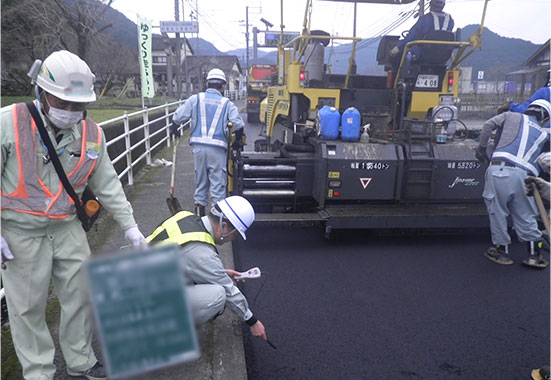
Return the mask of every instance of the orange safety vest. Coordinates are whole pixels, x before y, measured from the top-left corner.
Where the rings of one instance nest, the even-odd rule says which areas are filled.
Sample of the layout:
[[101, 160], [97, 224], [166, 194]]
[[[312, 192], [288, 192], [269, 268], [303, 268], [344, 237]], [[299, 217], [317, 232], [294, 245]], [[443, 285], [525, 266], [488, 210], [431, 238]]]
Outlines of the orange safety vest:
[[[1, 210], [8, 209], [19, 212], [50, 217], [56, 219], [62, 219], [75, 214], [74, 202], [59, 181], [59, 190], [55, 195], [44, 185], [38, 174], [38, 160], [37, 127], [35, 122], [24, 103], [17, 103], [12, 108], [12, 116], [14, 128], [16, 153], [19, 167], [19, 180], [17, 188], [11, 193], [7, 194], [1, 191]], [[82, 140], [80, 160], [71, 172], [66, 174], [71, 185], [76, 188], [86, 182], [95, 166], [96, 159], [88, 157], [87, 151], [98, 147], [101, 142], [101, 135], [102, 131], [92, 120], [88, 118], [82, 122]], [[97, 149], [93, 152], [98, 153]]]

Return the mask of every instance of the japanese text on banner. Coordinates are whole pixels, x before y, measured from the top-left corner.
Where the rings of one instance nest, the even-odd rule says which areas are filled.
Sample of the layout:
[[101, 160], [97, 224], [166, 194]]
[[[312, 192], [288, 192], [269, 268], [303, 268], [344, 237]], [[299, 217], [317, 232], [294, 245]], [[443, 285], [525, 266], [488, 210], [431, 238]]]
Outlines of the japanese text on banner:
[[151, 21], [146, 19], [138, 18], [138, 33], [139, 51], [141, 62], [141, 72], [142, 96], [150, 98], [154, 97], [154, 83], [152, 69], [152, 28]]

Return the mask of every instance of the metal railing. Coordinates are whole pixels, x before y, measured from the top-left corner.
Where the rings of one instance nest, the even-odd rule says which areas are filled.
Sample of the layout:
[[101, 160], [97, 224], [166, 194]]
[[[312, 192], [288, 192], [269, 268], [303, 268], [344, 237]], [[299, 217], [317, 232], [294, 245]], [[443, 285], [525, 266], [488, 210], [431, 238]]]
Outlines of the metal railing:
[[235, 90], [231, 91], [227, 90], [224, 91], [224, 96], [230, 99], [231, 100], [238, 100], [243, 99], [247, 97], [247, 93], [246, 89], [244, 90]]
[[[116, 137], [111, 139], [107, 143], [107, 148], [124, 139], [125, 145], [125, 150], [119, 153], [112, 161], [113, 165], [117, 164], [121, 160], [126, 159], [126, 167], [117, 175], [121, 180], [126, 174], [129, 186], [133, 184], [133, 168], [145, 158], [147, 166], [151, 164], [152, 151], [165, 142], [169, 148], [171, 144], [170, 131], [171, 117], [179, 106], [185, 103], [185, 100], [178, 101], [150, 108], [145, 108], [141, 110], [131, 113], [124, 112], [122, 116], [99, 123], [102, 128], [104, 128], [123, 121], [124, 128], [124, 132]], [[130, 126], [130, 119], [141, 115], [143, 123], [131, 129]], [[130, 136], [143, 130], [144, 137], [132, 145]], [[150, 134], [150, 128], [151, 124], [155, 123], [164, 121], [164, 125]], [[132, 152], [141, 146], [144, 146], [144, 152], [134, 159], [132, 157]], [[164, 115], [150, 120], [151, 113], [164, 109]], [[161, 139], [152, 145], [152, 140], [155, 136], [165, 134]], [[189, 121], [180, 127], [181, 128], [189, 124]], [[173, 111], [170, 110], [175, 107]]]

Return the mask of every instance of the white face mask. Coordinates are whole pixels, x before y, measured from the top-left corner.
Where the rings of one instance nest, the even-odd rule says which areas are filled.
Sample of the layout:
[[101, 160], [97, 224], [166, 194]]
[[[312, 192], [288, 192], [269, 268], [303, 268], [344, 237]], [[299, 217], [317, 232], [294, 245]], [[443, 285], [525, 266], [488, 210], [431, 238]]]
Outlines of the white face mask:
[[53, 124], [57, 127], [61, 129], [69, 129], [80, 122], [83, 118], [83, 111], [71, 111], [55, 108], [50, 106], [48, 117]]
[[47, 114], [48, 119], [59, 129], [69, 129], [80, 122], [84, 117], [84, 111], [70, 111], [57, 108], [51, 106], [48, 100], [47, 96], [44, 95], [46, 101], [49, 107], [49, 110]]

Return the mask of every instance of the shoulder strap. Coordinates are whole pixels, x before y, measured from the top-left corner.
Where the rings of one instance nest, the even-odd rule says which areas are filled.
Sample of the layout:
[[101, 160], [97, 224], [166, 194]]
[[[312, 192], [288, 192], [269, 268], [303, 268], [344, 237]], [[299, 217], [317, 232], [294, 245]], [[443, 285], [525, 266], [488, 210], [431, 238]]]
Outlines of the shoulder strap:
[[60, 162], [56, 151], [47, 132], [40, 116], [33, 102], [28, 102], [26, 105], [36, 124], [43, 142], [46, 146], [51, 161], [63, 185], [69, 196], [73, 199], [79, 219], [86, 216], [85, 211], [78, 196], [69, 181]]

